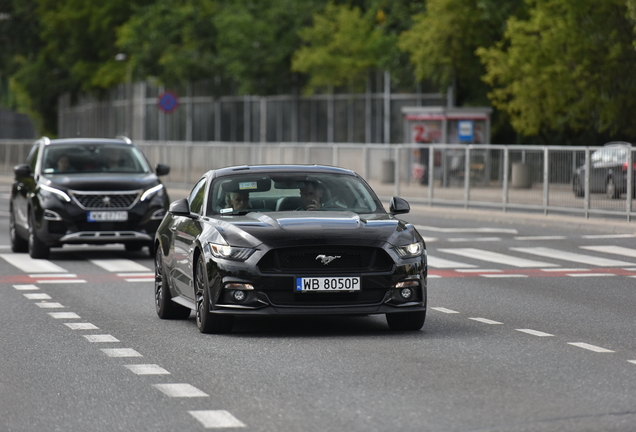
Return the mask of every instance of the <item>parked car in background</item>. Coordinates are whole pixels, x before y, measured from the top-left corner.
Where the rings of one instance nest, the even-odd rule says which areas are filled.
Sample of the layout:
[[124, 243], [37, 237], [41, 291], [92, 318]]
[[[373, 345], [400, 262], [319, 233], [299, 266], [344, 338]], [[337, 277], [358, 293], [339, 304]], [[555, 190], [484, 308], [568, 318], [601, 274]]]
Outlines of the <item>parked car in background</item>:
[[[629, 171], [629, 155], [632, 150], [631, 144], [627, 142], [609, 142], [601, 149], [594, 151], [590, 158], [590, 166], [589, 183], [590, 193], [605, 193], [607, 197], [612, 199], [619, 198], [623, 193], [627, 193], [627, 180]], [[585, 194], [585, 163], [575, 170], [573, 177], [573, 191], [576, 197], [583, 197]], [[636, 198], [636, 176], [634, 172], [636, 168], [636, 160], [632, 159], [632, 196]]]
[[136, 251], [145, 246], [151, 247], [155, 232], [164, 216], [169, 205], [168, 193], [158, 177], [168, 174], [170, 169], [168, 165], [158, 164], [153, 171], [144, 155], [128, 138], [106, 139], [82, 138], [51, 140], [45, 137], [35, 142], [29, 153], [25, 164], [14, 167], [15, 178], [12, 188], [10, 202], [10, 236], [12, 251], [17, 252], [28, 252], [32, 258], [47, 258], [51, 247], [57, 247], [67, 244], [96, 244], [123, 243], [128, 251]]
[[195, 185], [188, 198], [173, 202], [155, 237], [155, 299], [157, 315], [164, 319], [186, 319], [194, 309], [199, 330], [204, 333], [231, 332], [235, 315], [328, 315], [341, 314], [354, 315], [385, 314], [389, 327], [394, 330], [420, 330], [425, 320], [427, 297], [427, 264], [425, 242], [413, 225], [399, 219], [396, 215], [408, 213], [410, 208], [405, 200], [393, 196], [388, 214], [376, 195], [360, 176], [349, 170], [325, 166], [282, 165], [278, 166], [238, 166], [209, 171]]

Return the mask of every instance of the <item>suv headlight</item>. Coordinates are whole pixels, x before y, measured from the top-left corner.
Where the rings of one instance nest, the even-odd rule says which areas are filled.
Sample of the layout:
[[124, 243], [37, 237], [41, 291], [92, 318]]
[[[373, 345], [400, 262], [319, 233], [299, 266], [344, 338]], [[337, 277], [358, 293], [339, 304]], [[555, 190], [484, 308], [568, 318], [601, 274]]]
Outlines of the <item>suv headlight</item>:
[[214, 257], [240, 261], [244, 261], [248, 259], [255, 251], [255, 249], [238, 247], [234, 247], [227, 244], [221, 244], [217, 243], [209, 242], [210, 248], [212, 253]]
[[146, 200], [153, 197], [156, 194], [163, 190], [164, 186], [163, 184], [159, 184], [159, 185], [153, 187], [145, 191], [142, 195], [140, 199], [141, 201], [145, 201]]
[[71, 202], [71, 199], [68, 194], [67, 194], [61, 190], [45, 185], [40, 185], [41, 194], [43, 197], [47, 197], [51, 195], [54, 195], [63, 200], [67, 202]]
[[394, 249], [398, 255], [402, 258], [411, 258], [419, 256], [423, 254], [425, 250], [422, 242], [418, 242], [407, 245], [394, 247]]

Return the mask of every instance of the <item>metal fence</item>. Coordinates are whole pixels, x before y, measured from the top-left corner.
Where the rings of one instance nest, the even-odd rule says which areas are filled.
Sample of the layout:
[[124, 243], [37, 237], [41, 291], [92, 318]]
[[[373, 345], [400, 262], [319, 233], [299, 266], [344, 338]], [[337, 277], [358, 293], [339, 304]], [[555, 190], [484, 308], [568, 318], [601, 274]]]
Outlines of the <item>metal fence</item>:
[[[618, 166], [627, 178], [627, 190], [617, 198], [610, 198], [604, 191], [590, 192], [594, 174], [592, 159], [593, 152], [604, 147], [564, 147], [546, 146], [433, 144], [423, 145], [402, 144], [390, 145], [366, 144], [282, 143], [171, 142], [142, 141], [138, 143], [152, 163], [169, 163], [172, 169], [166, 180], [168, 184], [189, 189], [206, 170], [235, 165], [276, 164], [321, 164], [345, 167], [356, 171], [366, 179], [381, 197], [400, 195], [414, 203], [433, 205], [450, 205], [468, 208], [489, 208], [504, 211], [514, 210], [550, 213], [568, 213], [589, 217], [593, 215], [610, 215], [624, 217], [630, 221], [636, 213], [636, 201], [633, 197], [634, 171], [625, 168], [635, 165], [636, 150], [629, 148], [627, 161]], [[4, 175], [11, 175], [13, 166], [24, 161], [32, 143], [28, 141], [0, 141], [0, 160], [4, 160]], [[581, 180], [583, 196], [578, 196], [573, 189], [573, 175], [578, 167], [587, 167]]]
[[31, 120], [27, 115], [0, 109], [0, 139], [29, 139], [35, 137], [35, 129]]

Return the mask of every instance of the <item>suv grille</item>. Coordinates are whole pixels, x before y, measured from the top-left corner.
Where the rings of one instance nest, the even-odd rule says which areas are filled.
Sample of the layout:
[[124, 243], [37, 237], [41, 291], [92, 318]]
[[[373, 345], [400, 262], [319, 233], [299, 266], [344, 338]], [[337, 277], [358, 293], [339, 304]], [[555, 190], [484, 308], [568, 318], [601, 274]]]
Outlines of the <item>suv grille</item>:
[[72, 192], [71, 194], [80, 207], [86, 210], [97, 209], [131, 209], [137, 201], [140, 193], [139, 191], [133, 191], [131, 192]]
[[[333, 274], [337, 272], [365, 272], [374, 271], [383, 272], [392, 270], [393, 261], [384, 250], [379, 248], [352, 246], [313, 246], [315, 247], [292, 248], [283, 248], [270, 251], [259, 261], [258, 266], [262, 273], [273, 273], [284, 272], [288, 273], [309, 272], [313, 274]], [[320, 255], [327, 257], [338, 257], [324, 265]]]

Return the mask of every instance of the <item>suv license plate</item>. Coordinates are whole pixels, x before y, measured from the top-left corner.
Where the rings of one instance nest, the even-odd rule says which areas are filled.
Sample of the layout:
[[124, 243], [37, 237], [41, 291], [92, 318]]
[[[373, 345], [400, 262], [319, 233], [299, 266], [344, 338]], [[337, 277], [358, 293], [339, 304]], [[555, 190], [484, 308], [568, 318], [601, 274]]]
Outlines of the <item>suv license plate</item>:
[[88, 213], [87, 218], [89, 222], [94, 222], [117, 221], [128, 221], [128, 211], [92, 211]]
[[295, 292], [316, 292], [339, 291], [360, 291], [360, 277], [317, 277], [315, 278], [296, 278], [296, 283]]

